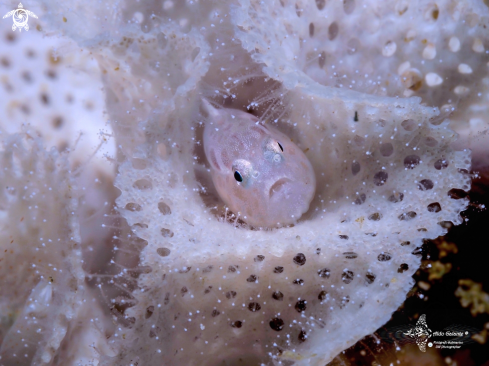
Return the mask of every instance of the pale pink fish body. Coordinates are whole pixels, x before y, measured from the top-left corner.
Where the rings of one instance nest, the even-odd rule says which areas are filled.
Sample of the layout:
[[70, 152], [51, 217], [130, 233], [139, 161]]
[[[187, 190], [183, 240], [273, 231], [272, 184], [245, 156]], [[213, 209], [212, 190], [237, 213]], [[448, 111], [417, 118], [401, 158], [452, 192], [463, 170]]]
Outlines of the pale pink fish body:
[[216, 190], [228, 208], [250, 225], [257, 227], [276, 227], [294, 223], [307, 211], [315, 193], [315, 175], [312, 167], [306, 156], [286, 135], [271, 127], [263, 125], [255, 116], [235, 109], [215, 109], [205, 99], [203, 103], [209, 116], [205, 126], [203, 139], [206, 157], [210, 164], [212, 177]]

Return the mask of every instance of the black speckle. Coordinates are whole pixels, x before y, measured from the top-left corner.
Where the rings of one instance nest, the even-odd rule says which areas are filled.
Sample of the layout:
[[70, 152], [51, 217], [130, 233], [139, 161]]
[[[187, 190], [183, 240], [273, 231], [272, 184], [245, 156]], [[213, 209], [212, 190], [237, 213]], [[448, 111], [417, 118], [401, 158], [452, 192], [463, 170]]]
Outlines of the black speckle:
[[235, 273], [239, 267], [238, 265], [230, 265], [228, 268], [228, 273]]
[[382, 218], [382, 214], [378, 213], [374, 213], [368, 216], [368, 218], [369, 220], [374, 221], [378, 221]]
[[145, 317], [147, 319], [151, 317], [153, 315], [154, 311], [154, 306], [149, 306], [148, 308], [147, 306]]
[[441, 211], [441, 205], [437, 202], [435, 202], [428, 205], [427, 208], [429, 212], [433, 212], [435, 213]]
[[346, 235], [339, 235], [340, 240], [341, 239], [347, 240], [350, 238]]
[[404, 196], [404, 194], [399, 192], [396, 192], [389, 196], [388, 201], [395, 203], [400, 202], [403, 200]]
[[293, 262], [296, 264], [301, 266], [305, 264], [306, 262], [306, 258], [304, 254], [303, 253], [299, 253], [293, 258]]
[[326, 298], [327, 292], [323, 290], [324, 291], [322, 291], [318, 294], [318, 298], [320, 301], [324, 301]]
[[[161, 235], [166, 238], [172, 238], [174, 234], [173, 231], [172, 231], [168, 229], [163, 228], [162, 230], [161, 228]], [[140, 211], [142, 210], [137, 210]]]
[[439, 170], [447, 168], [449, 164], [447, 163], [449, 162], [444, 159], [438, 159], [434, 164], [435, 169]]
[[407, 221], [414, 219], [417, 215], [416, 212], [412, 211], [411, 211], [404, 213], [398, 216], [399, 221], [400, 220]]
[[388, 261], [391, 260], [392, 256], [391, 254], [386, 252], [382, 252], [382, 253], [378, 255], [378, 260], [382, 262]]
[[385, 184], [388, 178], [388, 173], [383, 171], [380, 171], [375, 174], [373, 178], [374, 184], [377, 186], [381, 186]]
[[231, 327], [236, 328], [241, 328], [242, 326], [242, 321], [236, 320], [238, 321], [235, 321], [231, 323]]
[[354, 119], [353, 118], [354, 122], [358, 122], [359, 121], [358, 116], [358, 112], [356, 111], [355, 110]]
[[262, 262], [265, 258], [266, 257], [262, 255], [258, 255], [254, 258], [254, 262]]
[[315, 28], [314, 23], [311, 22], [309, 25], [309, 33], [310, 37], [313, 37], [315, 32]]
[[324, 278], [329, 278], [330, 276], [330, 270], [328, 268], [324, 268], [317, 271], [319, 277]]
[[259, 303], [255, 302], [250, 302], [248, 306], [248, 309], [252, 312], [256, 312], [260, 310], [261, 309], [261, 305]]
[[418, 185], [418, 189], [422, 191], [431, 190], [434, 186], [434, 182], [429, 179], [423, 179], [425, 180], [421, 180]]
[[293, 282], [293, 284], [299, 285], [303, 285], [304, 284], [304, 280], [302, 279], [295, 279]]
[[272, 298], [278, 301], [283, 301], [283, 297], [284, 297], [283, 293], [279, 292], [281, 291], [276, 291], [272, 294]]
[[237, 294], [235, 291], [227, 291], [225, 295], [227, 299], [235, 298]]
[[417, 247], [411, 254], [415, 255], [416, 256], [421, 256], [423, 255], [423, 251], [422, 247]]
[[420, 164], [421, 160], [421, 158], [417, 155], [408, 155], [410, 156], [406, 156], [404, 160], [404, 167], [407, 169], [413, 169], [418, 165]]
[[216, 309], [214, 309], [211, 314], [212, 317], [216, 317], [216, 316], [220, 315], [220, 311]]
[[302, 329], [298, 336], [298, 339], [300, 343], [302, 343], [306, 341], [307, 337], [307, 335], [305, 331], [303, 330]]
[[187, 267], [185, 267], [178, 271], [178, 273], [188, 273], [191, 269], [193, 267], [189, 266]]
[[376, 275], [370, 272], [367, 272], [365, 278], [366, 276], [366, 282], [367, 284], [371, 284], [375, 281], [376, 277]]
[[275, 267], [273, 272], [276, 273], [282, 273], [284, 269], [284, 267], [280, 266], [276, 266], [278, 267]]
[[[351, 165], [351, 170], [353, 175], [355, 175], [359, 173], [361, 169], [361, 166], [359, 162], [355, 161], [353, 161]], [[362, 202], [358, 203], [360, 204], [364, 202], [366, 197], [365, 198], [365, 194], [363, 194], [364, 198]]]
[[354, 252], [344, 252], [343, 255], [344, 255], [346, 259], [354, 259], [358, 257], [358, 254]]
[[450, 221], [442, 221], [438, 222], [438, 224], [439, 225], [444, 228], [446, 229], [450, 229], [453, 225], [454, 224]]
[[404, 263], [399, 266], [401, 267], [399, 267], [397, 272], [399, 273], [403, 273], [405, 271], [409, 269], [409, 268], [408, 264]]
[[269, 322], [271, 329], [272, 329], [276, 331], [280, 331], [283, 329], [284, 325], [284, 321], [280, 318], [274, 318]]
[[341, 299], [340, 308], [346, 307], [344, 306], [348, 303], [349, 303], [350, 300], [349, 296], [346, 296]]
[[352, 282], [354, 277], [354, 273], [351, 271], [347, 270], [342, 273], [342, 281], [347, 284], [348, 284]]
[[448, 196], [453, 199], [461, 199], [467, 197], [468, 193], [463, 190], [454, 188], [448, 192]]
[[304, 312], [306, 310], [307, 306], [307, 301], [303, 300], [299, 300], [295, 305], [295, 307], [296, 311], [300, 312]]
[[253, 274], [249, 276], [246, 281], [252, 283], [250, 282], [255, 282], [256, 284], [257, 280], [257, 276]]
[[[354, 202], [356, 205], [360, 205], [364, 203], [366, 199], [366, 195], [363, 193], [359, 195]], [[353, 171], [353, 165], [352, 167], [352, 173]], [[357, 170], [360, 171], [360, 169]], [[359, 167], [359, 164], [358, 165]]]

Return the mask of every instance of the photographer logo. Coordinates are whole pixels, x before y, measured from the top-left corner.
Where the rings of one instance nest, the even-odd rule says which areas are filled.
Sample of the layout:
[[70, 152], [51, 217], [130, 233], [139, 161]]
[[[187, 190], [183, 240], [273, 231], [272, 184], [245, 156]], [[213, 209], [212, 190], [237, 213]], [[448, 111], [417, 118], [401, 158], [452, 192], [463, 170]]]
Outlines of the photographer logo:
[[18, 28], [19, 32], [24, 28], [27, 32], [29, 29], [28, 22], [29, 16], [31, 16], [35, 18], [39, 18], [34, 13], [28, 10], [24, 9], [22, 4], [20, 3], [19, 2], [18, 9], [13, 10], [9, 12], [5, 15], [4, 14], [3, 19], [7, 18], [11, 16], [13, 20], [12, 30], [14, 31]]

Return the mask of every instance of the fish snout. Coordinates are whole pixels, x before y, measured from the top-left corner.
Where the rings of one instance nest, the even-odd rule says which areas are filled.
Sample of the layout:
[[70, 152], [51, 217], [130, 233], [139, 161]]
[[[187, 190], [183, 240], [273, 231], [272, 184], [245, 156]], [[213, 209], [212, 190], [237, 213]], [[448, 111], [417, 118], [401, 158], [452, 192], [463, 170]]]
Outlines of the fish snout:
[[279, 223], [281, 225], [294, 223], [307, 211], [314, 194], [315, 186], [306, 180], [290, 178], [282, 176], [272, 182], [264, 193], [269, 195], [262, 204], [267, 207], [267, 220], [271, 223], [267, 224], [273, 226]]

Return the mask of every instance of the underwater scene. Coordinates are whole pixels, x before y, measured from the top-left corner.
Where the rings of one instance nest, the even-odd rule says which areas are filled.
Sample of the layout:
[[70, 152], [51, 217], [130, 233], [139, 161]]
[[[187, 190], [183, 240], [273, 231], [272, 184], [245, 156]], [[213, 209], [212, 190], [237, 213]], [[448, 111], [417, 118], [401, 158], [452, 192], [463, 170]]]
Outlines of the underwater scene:
[[489, 274], [487, 260], [489, 206], [489, 0], [128, 0], [84, 1], [32, 0], [25, 2], [2, 0], [0, 4], [0, 343], [0, 366], [28, 365], [91, 366], [290, 366], [413, 365], [489, 366]]

